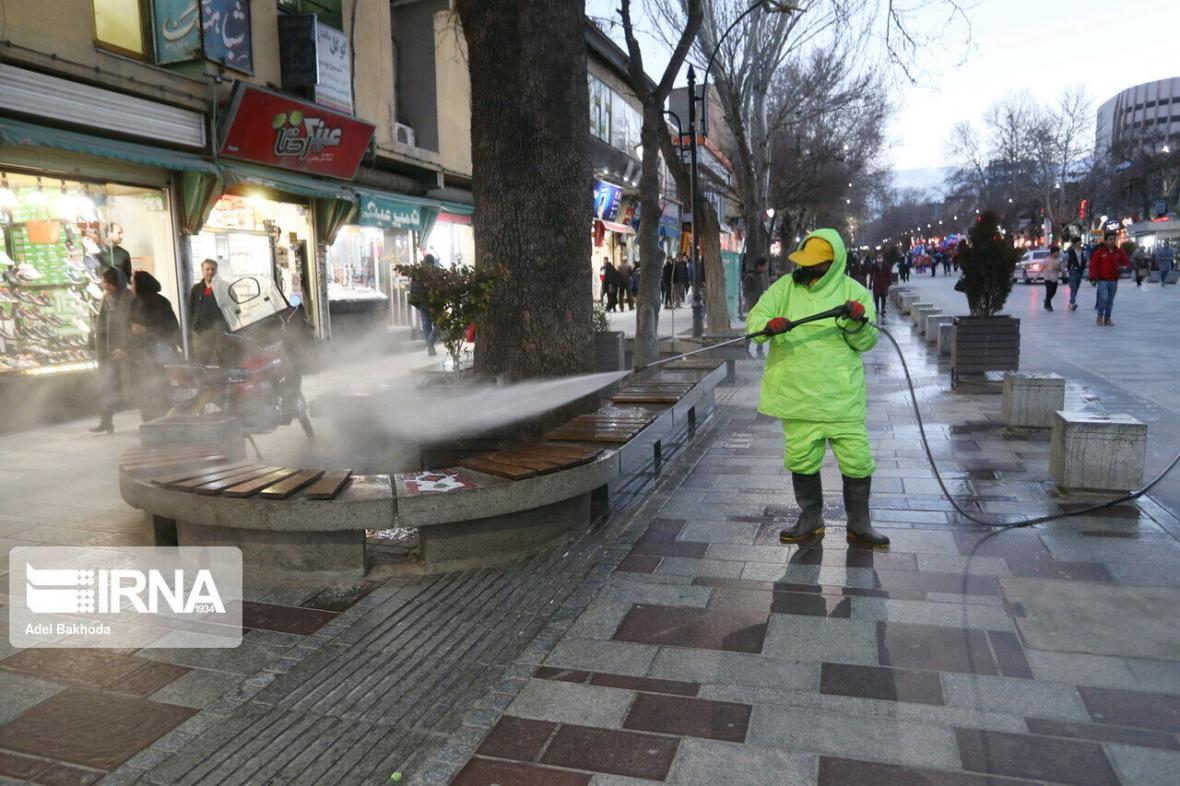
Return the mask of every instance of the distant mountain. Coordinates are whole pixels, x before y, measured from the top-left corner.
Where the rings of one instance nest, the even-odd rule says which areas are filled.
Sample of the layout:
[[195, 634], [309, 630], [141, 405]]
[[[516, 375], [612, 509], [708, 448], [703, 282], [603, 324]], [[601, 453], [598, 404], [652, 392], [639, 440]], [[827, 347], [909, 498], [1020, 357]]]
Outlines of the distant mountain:
[[951, 170], [945, 167], [928, 167], [911, 169], [893, 170], [892, 188], [896, 190], [911, 189], [918, 189], [927, 193], [932, 198], [940, 198], [945, 193], [945, 182]]

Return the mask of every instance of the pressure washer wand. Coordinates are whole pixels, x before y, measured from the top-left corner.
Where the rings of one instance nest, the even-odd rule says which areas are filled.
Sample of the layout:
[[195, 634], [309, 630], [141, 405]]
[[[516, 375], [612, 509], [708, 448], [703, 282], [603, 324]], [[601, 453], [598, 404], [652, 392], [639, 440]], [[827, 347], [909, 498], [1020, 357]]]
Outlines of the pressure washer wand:
[[[775, 334], [766, 329], [724, 341], [664, 359], [649, 364], [644, 368], [651, 368], [683, 359], [704, 352], [728, 346], [755, 338]], [[795, 327], [806, 323], [834, 317], [851, 317], [851, 309], [845, 304], [829, 310], [798, 319], [794, 321], [788, 321], [786, 330], [781, 332], [787, 332]]]

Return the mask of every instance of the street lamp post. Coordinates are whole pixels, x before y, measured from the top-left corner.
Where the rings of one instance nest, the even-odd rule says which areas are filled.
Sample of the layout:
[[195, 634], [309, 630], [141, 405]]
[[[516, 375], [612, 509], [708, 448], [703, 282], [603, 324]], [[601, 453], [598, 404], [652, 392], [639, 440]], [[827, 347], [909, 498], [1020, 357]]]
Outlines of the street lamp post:
[[703, 272], [699, 256], [699, 235], [698, 228], [699, 214], [697, 202], [698, 180], [698, 163], [696, 129], [696, 76], [694, 68], [690, 65], [688, 71], [688, 123], [690, 139], [690, 192], [689, 196], [692, 221], [691, 252], [693, 283], [693, 299], [692, 303], [693, 325], [693, 338], [702, 338], [704, 330]]

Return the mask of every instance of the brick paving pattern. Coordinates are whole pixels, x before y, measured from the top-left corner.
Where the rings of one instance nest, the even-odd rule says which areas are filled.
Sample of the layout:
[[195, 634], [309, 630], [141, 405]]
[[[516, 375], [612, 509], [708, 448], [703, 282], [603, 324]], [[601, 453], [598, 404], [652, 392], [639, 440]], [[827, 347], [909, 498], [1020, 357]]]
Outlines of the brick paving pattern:
[[[819, 546], [782, 547], [776, 535], [795, 515], [778, 423], [755, 413], [759, 364], [742, 361], [737, 386], [718, 390], [718, 409], [697, 440], [673, 454], [657, 484], [631, 489], [609, 521], [582, 539], [523, 563], [436, 577], [365, 581], [346, 586], [253, 589], [243, 609], [246, 635], [237, 650], [17, 651], [0, 646], [0, 782], [81, 783], [386, 783], [396, 770], [411, 784], [613, 784], [678, 783], [982, 786], [1173, 783], [1180, 768], [1180, 653], [1168, 637], [1180, 592], [1180, 521], [1149, 498], [1095, 515], [989, 536], [961, 520], [940, 496], [923, 456], [898, 363], [884, 345], [867, 357], [870, 433], [879, 468], [872, 493], [875, 523], [894, 540], [890, 551], [867, 551], [844, 544], [838, 469], [829, 461], [823, 470], [828, 536]], [[1008, 434], [999, 418], [1000, 398], [949, 394], [945, 370], [898, 320], [890, 323], [907, 351], [936, 456], [956, 494], [973, 510], [1000, 516], [1031, 516], [1080, 504], [1056, 497], [1049, 479], [1047, 434]], [[0, 517], [1, 537], [17, 542], [127, 542], [142, 537], [142, 523], [94, 487], [90, 508], [72, 496], [39, 509], [29, 503]], [[1070, 404], [1087, 403], [1071, 384]], [[35, 516], [60, 516], [61, 527]]]

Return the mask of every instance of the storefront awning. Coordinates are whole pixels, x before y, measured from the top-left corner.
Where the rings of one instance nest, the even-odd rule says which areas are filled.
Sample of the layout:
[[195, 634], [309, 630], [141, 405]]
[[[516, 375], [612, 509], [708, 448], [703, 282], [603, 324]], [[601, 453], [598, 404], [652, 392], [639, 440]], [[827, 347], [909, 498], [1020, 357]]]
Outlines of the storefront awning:
[[602, 223], [607, 230], [618, 233], [635, 235], [635, 231], [632, 226], [628, 225], [604, 220]]
[[221, 161], [221, 167], [227, 187], [250, 185], [260, 186], [304, 197], [334, 199], [350, 202], [356, 202], [356, 192], [351, 188], [337, 182], [320, 179], [286, 171], [242, 163]]
[[126, 161], [142, 165], [170, 170], [202, 172], [214, 174], [218, 171], [213, 164], [196, 155], [124, 142], [7, 119], [0, 119], [0, 140], [6, 144], [45, 147]]

